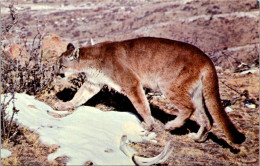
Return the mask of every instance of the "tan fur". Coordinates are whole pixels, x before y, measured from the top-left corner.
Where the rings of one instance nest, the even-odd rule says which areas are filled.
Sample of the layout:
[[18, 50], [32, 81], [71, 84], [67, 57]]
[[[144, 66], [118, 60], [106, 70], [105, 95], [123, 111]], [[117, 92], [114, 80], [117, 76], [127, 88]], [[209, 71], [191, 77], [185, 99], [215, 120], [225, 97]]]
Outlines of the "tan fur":
[[153, 128], [154, 120], [151, 115], [150, 108], [143, 89], [145, 87], [160, 91], [164, 95], [178, 108], [179, 114], [174, 120], [170, 121], [165, 125], [165, 129], [172, 130], [181, 127], [194, 112], [200, 127], [198, 133], [190, 133], [189, 136], [197, 141], [205, 141], [208, 133], [212, 126], [206, 112], [205, 107], [207, 108], [213, 119], [220, 126], [231, 141], [235, 143], [242, 143], [245, 139], [244, 135], [237, 131], [225, 112], [221, 104], [218, 86], [218, 80], [214, 65], [208, 57], [200, 50], [194, 46], [186, 43], [166, 39], [147, 37], [118, 42], [110, 42], [102, 43], [92, 46], [75, 49], [73, 45], [68, 45], [68, 50], [61, 55], [57, 62], [58, 66], [57, 71], [67, 74], [77, 72], [85, 72], [88, 80], [71, 101], [64, 103], [56, 103], [57, 110], [62, 110], [78, 106], [84, 103], [97, 93], [103, 85], [107, 85], [126, 95], [130, 100], [138, 112], [142, 117], [148, 128]]

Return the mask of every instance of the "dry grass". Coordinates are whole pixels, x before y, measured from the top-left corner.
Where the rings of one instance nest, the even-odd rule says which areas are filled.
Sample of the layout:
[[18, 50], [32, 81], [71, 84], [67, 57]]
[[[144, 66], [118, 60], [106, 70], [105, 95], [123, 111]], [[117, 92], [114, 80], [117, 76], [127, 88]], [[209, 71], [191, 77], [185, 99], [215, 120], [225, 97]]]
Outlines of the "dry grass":
[[4, 158], [1, 158], [1, 165], [6, 165], [4, 166], [11, 165], [16, 166], [21, 164], [18, 159], [18, 158], [14, 156], [11, 156], [7, 158], [2, 159]]
[[59, 147], [60, 146], [50, 146], [42, 144], [39, 139], [39, 135], [31, 131], [27, 128], [19, 127], [20, 133], [21, 135], [17, 136], [17, 140], [19, 140], [19, 142], [15, 142], [8, 140], [4, 140], [2, 145], [4, 149], [5, 148], [9, 149], [12, 151], [12, 155], [10, 157], [1, 160], [1, 164], [4, 165], [44, 165], [63, 165], [57, 160], [59, 159], [52, 161], [48, 161], [47, 158], [48, 154], [55, 152]]

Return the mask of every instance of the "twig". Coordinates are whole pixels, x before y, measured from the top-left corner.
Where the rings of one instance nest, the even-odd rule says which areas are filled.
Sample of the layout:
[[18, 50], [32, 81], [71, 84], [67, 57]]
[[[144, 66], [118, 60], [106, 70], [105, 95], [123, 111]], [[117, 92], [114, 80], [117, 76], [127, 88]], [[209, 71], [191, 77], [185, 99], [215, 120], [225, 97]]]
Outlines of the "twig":
[[[223, 84], [229, 88], [237, 93], [242, 97], [243, 95], [245, 98], [244, 100], [243, 98], [243, 103], [246, 104], [246, 103], [250, 103], [254, 104], [258, 107], [259, 105], [254, 98], [250, 98], [248, 90], [244, 90], [243, 93], [242, 93], [237, 90], [226, 84], [222, 81], [221, 81]], [[237, 98], [233, 99], [233, 104], [237, 101], [239, 97], [235, 97]]]
[[232, 87], [228, 85], [223, 81], [220, 82], [222, 83], [229, 88], [237, 93], [242, 96], [244, 96], [244, 93], [242, 93], [238, 91]]
[[[11, 128], [10, 127], [10, 123], [8, 128], [7, 129], [7, 124], [4, 118], [5, 118], [6, 114], [5, 113], [6, 107], [10, 104], [11, 100], [14, 104], [15, 95], [16, 94], [12, 93], [11, 92], [12, 96], [6, 103], [5, 101], [7, 97], [7, 95], [4, 95], [4, 100], [1, 104], [1, 114], [2, 118], [1, 116], [2, 120], [1, 118], [2, 122], [3, 136], [6, 138], [8, 138], [8, 136], [10, 133]], [[8, 134], [5, 133], [8, 132]]]
[[17, 134], [18, 132], [16, 128], [16, 130], [13, 135], [12, 133], [12, 136], [10, 136], [9, 140], [13, 139]]

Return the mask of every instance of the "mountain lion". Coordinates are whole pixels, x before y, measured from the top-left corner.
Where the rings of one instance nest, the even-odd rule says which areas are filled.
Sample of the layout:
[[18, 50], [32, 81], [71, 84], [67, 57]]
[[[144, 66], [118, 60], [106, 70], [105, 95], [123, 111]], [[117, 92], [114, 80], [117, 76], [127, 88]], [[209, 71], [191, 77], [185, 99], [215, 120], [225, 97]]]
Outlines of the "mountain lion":
[[152, 129], [155, 121], [151, 115], [149, 104], [144, 92], [143, 87], [145, 87], [160, 91], [164, 95], [175, 105], [179, 112], [178, 116], [173, 120], [168, 122], [165, 126], [165, 130], [173, 130], [182, 126], [194, 111], [196, 119], [200, 127], [197, 133], [190, 133], [188, 136], [199, 142], [205, 141], [212, 124], [208, 117], [208, 112], [222, 129], [228, 138], [234, 143], [241, 143], [245, 140], [245, 136], [237, 130], [222, 107], [220, 98], [217, 74], [214, 66], [210, 58], [199, 49], [189, 44], [177, 41], [159, 38], [145, 37], [141, 38], [117, 42], [106, 42], [86, 47], [76, 49], [72, 44], [68, 44], [67, 49], [57, 60], [57, 68], [56, 74], [63, 74], [66, 76], [78, 72], [86, 72], [87, 80], [77, 92], [72, 100], [67, 102], [60, 102], [55, 104], [56, 110], [65, 110], [79, 106], [87, 101], [92, 97], [99, 92], [102, 87], [106, 85], [127, 96], [143, 119], [147, 128]]

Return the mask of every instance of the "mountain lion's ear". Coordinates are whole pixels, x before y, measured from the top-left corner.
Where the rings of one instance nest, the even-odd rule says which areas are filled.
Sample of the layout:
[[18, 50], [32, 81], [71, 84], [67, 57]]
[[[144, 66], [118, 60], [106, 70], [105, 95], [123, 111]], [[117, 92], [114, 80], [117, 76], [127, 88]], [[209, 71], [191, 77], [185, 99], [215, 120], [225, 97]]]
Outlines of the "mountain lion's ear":
[[75, 48], [73, 44], [71, 43], [70, 42], [67, 46], [67, 50], [73, 49], [74, 51]]

